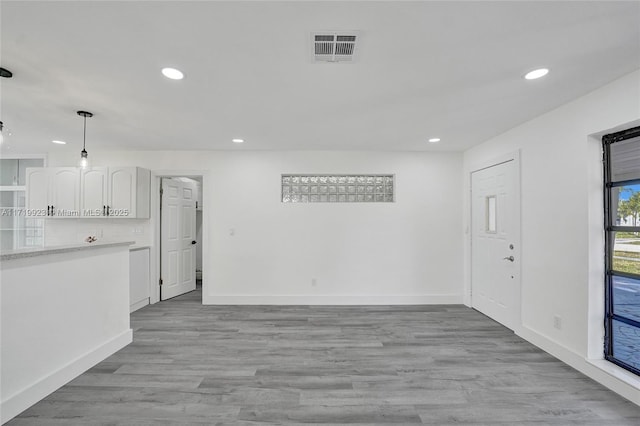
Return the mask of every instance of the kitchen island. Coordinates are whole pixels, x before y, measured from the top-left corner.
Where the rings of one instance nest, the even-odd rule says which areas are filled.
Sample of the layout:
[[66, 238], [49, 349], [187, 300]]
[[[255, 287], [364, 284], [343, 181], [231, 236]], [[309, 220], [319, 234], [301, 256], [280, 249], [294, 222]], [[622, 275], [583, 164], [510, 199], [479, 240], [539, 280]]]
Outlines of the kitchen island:
[[129, 247], [133, 242], [99, 242], [0, 252], [0, 410], [2, 424], [98, 363], [127, 345], [133, 340], [129, 322]]

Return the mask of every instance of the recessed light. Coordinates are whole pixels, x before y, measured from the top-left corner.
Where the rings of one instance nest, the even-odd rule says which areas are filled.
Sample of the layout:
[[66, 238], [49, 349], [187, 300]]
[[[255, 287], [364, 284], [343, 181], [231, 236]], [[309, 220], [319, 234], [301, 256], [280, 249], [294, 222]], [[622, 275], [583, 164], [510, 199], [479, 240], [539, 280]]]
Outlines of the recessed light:
[[162, 70], [162, 74], [166, 77], [170, 79], [176, 80], [180, 80], [184, 78], [184, 74], [179, 70], [172, 68], [163, 68]]
[[67, 143], [65, 141], [57, 140], [52, 140], [52, 143], [57, 144], [63, 145]]
[[544, 68], [539, 68], [541, 69], [536, 69], [529, 72], [523, 77], [528, 80], [532, 80], [540, 78], [548, 74], [549, 70], [550, 69]]
[[438, 138], [430, 138], [428, 141], [428, 142], [433, 143], [441, 142], [439, 141], [442, 139]]
[[237, 143], [243, 143], [244, 141], [244, 140], [239, 138], [236, 138], [232, 139], [232, 142]]

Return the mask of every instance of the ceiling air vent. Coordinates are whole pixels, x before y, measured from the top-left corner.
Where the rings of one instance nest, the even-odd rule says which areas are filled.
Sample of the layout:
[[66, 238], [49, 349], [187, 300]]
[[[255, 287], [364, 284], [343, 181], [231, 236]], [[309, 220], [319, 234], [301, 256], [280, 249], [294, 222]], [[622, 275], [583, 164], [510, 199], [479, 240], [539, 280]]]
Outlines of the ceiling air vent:
[[314, 62], [352, 62], [354, 59], [357, 35], [353, 33], [328, 33], [313, 33], [312, 37]]

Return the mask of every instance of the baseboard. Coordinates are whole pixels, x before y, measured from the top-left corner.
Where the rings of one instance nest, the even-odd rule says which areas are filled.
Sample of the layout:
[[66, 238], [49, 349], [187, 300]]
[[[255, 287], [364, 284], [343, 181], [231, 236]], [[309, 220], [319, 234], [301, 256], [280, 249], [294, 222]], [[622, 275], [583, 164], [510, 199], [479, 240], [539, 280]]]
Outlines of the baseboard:
[[131, 305], [130, 306], [130, 313], [132, 313], [137, 310], [149, 304], [149, 298], [145, 298]]
[[234, 295], [228, 294], [226, 295], [203, 295], [203, 304], [208, 305], [422, 305], [445, 304], [462, 304], [463, 299], [462, 294], [428, 295]]
[[9, 397], [0, 404], [1, 420], [3, 424], [19, 414], [31, 406], [89, 369], [132, 342], [132, 330], [129, 329], [96, 348], [70, 362], [66, 365], [39, 380], [30, 386]]
[[563, 346], [559, 343], [523, 325], [516, 334], [570, 366], [632, 402], [640, 406], [640, 381], [633, 374], [605, 361], [587, 359], [579, 354]]

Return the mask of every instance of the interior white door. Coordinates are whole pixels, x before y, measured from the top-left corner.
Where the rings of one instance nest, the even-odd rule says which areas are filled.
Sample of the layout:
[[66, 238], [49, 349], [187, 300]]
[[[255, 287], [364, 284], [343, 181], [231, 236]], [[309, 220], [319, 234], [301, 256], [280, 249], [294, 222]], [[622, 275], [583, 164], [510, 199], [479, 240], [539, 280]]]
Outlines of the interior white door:
[[195, 239], [196, 233], [195, 225], [196, 211], [196, 185], [176, 179], [162, 178], [161, 224], [161, 300], [165, 300], [196, 289], [195, 271], [196, 265], [196, 243]]
[[520, 219], [518, 189], [518, 171], [514, 160], [483, 169], [472, 173], [471, 192], [472, 198], [471, 211], [471, 287], [472, 307], [511, 329], [515, 329], [520, 321], [520, 277], [519, 273], [520, 257], [519, 241]]

